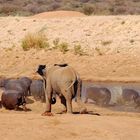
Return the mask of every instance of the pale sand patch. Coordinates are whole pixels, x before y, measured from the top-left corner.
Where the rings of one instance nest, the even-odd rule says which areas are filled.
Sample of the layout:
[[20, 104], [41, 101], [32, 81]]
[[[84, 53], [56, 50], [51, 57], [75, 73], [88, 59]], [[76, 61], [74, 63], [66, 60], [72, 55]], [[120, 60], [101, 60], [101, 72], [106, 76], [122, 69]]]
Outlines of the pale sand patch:
[[49, 11], [51, 12], [46, 12], [34, 15], [35, 16], [31, 16], [31, 18], [43, 18], [41, 19], [50, 18], [60, 18], [69, 17], [67, 18], [74, 17], [80, 17], [87, 16], [82, 13], [74, 11]]

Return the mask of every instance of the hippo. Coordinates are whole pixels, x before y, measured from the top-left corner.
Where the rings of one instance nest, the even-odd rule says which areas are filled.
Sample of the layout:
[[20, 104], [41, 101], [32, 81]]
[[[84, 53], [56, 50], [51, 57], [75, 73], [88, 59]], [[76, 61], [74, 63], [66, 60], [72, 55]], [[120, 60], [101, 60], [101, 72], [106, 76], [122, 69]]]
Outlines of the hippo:
[[139, 108], [140, 106], [140, 96], [136, 98], [134, 98], [134, 103], [136, 104], [135, 108]]
[[139, 97], [139, 96], [138, 92], [132, 89], [123, 89], [122, 94], [122, 98], [125, 100], [123, 101], [131, 102], [129, 101], [134, 101], [135, 99]]
[[23, 110], [26, 111], [27, 111], [25, 98], [24, 97], [22, 92], [21, 91], [11, 90], [4, 90], [1, 97], [1, 105], [5, 107], [7, 109], [12, 110], [13, 109], [18, 110], [19, 106], [22, 105], [23, 106]]
[[11, 79], [5, 82], [4, 87], [6, 90], [15, 90], [20, 91], [25, 95], [23, 96], [27, 96], [30, 94], [28, 93], [30, 89], [30, 85], [32, 81], [28, 78], [26, 77], [22, 77], [24, 78], [15, 79]]
[[34, 98], [36, 100], [41, 100], [41, 102], [45, 102], [45, 94], [43, 86], [43, 80], [32, 80], [32, 82], [30, 86], [30, 90], [31, 94]]
[[89, 99], [93, 99], [91, 100], [95, 101], [95, 103], [101, 106], [107, 106], [109, 104], [111, 97], [111, 93], [107, 88], [99, 87], [89, 87], [86, 89], [85, 102], [86, 104], [88, 100]]
[[26, 96], [26, 92], [25, 94], [26, 90], [25, 88], [24, 90], [24, 86], [17, 80], [10, 80], [5, 84], [4, 89], [7, 90], [14, 90], [19, 91], [25, 96]]
[[6, 85], [9, 80], [11, 80], [11, 78], [1, 78], [0, 81], [0, 88], [2, 88]]
[[[34, 98], [36, 100], [41, 100], [41, 102], [46, 102], [45, 94], [43, 85], [43, 83], [44, 85], [43, 80], [39, 79], [40, 80], [32, 80], [32, 82], [30, 86], [30, 90], [31, 94]], [[57, 94], [53, 93], [51, 101], [51, 104], [55, 104], [56, 102], [56, 95]]]
[[30, 86], [32, 82], [32, 80], [30, 78], [26, 77], [22, 77], [17, 80], [22, 84], [23, 88], [24, 86], [25, 94], [26, 96], [30, 96], [31, 94], [30, 90]]

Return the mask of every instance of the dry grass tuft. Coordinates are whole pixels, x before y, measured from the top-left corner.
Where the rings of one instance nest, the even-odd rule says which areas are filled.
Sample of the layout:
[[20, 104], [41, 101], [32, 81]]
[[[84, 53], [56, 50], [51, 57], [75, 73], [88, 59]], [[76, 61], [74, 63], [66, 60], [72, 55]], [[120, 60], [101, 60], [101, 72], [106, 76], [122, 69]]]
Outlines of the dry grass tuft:
[[22, 43], [21, 45], [24, 51], [26, 51], [32, 48], [38, 49], [45, 48], [49, 48], [49, 44], [47, 39], [45, 35], [41, 33], [29, 33], [23, 38]]

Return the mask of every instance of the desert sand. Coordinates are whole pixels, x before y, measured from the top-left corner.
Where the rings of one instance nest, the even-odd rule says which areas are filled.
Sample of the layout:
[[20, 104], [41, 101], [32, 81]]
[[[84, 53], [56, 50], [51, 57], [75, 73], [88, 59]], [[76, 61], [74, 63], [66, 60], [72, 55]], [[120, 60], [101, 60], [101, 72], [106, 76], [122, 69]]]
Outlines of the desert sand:
[[[50, 15], [45, 16], [44, 14], [31, 17], [0, 17], [0, 77], [11, 77], [28, 76], [32, 78], [40, 78], [35, 72], [39, 64], [45, 64], [49, 67], [55, 63], [67, 63], [75, 68], [79, 73], [83, 80], [93, 81], [132, 82], [140, 82], [140, 56], [139, 54], [140, 50], [139, 46], [140, 42], [140, 16], [81, 16], [81, 14], [74, 16], [70, 15], [70, 17], [66, 16], [57, 17]], [[27, 139], [34, 140], [39, 140], [54, 139], [61, 140], [65, 139], [84, 140], [101, 140], [105, 139], [112, 140], [140, 140], [140, 117], [139, 110], [131, 112], [124, 111], [116, 111], [111, 108], [101, 108], [91, 104], [86, 104], [89, 114], [60, 114], [62, 108], [59, 99], [56, 105], [53, 106], [54, 117], [45, 117], [40, 115], [45, 109], [45, 104], [38, 102], [31, 103], [27, 105], [32, 111], [27, 112], [19, 111], [13, 111], [5, 110], [4, 108], [0, 109], [0, 140], [23, 140]], [[38, 50], [32, 49], [28, 51], [23, 51], [20, 45], [23, 38], [27, 33], [33, 33], [36, 32], [43, 32], [47, 37], [50, 44], [58, 37], [62, 42], [68, 42], [70, 50], [65, 54], [57, 50], [46, 50], [48, 49]], [[84, 50], [89, 55], [83, 56], [79, 56], [74, 54], [72, 49], [75, 44], [80, 44]], [[79, 109], [75, 102], [73, 102], [74, 113], [80, 110]], [[100, 116], [93, 114], [98, 112]]]

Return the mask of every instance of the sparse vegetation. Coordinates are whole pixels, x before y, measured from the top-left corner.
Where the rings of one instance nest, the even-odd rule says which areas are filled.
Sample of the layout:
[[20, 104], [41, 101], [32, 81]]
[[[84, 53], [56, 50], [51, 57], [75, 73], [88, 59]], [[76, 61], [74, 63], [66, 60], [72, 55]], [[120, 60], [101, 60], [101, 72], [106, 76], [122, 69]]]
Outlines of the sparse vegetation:
[[53, 49], [58, 49], [59, 47], [60, 39], [59, 38], [55, 38], [57, 39], [53, 40]]
[[110, 15], [129, 14], [140, 14], [140, 9], [139, 11], [140, 4], [139, 0], [96, 0], [77, 0], [79, 1], [73, 0], [0, 0], [0, 15], [18, 15], [27, 16], [39, 13], [48, 11], [65, 10], [71, 10], [83, 12], [88, 15], [93, 14], [93, 13], [97, 15]]
[[132, 39], [131, 38], [130, 43], [134, 43], [134, 40]]
[[103, 53], [102, 53], [100, 48], [96, 47], [95, 49], [98, 54], [99, 55], [103, 55]]
[[112, 43], [113, 42], [109, 40], [107, 41], [103, 41], [100, 43], [104, 46], [108, 45]]
[[68, 44], [69, 43], [63, 42], [59, 44], [59, 49], [64, 55], [69, 49], [68, 48]]
[[83, 9], [83, 13], [86, 15], [91, 15], [94, 11], [94, 7], [90, 5], [84, 5]]
[[84, 55], [85, 55], [85, 53], [82, 48], [81, 45], [75, 45], [74, 48], [74, 54], [77, 55], [81, 55], [79, 56]]
[[21, 45], [23, 49], [24, 50], [26, 51], [32, 48], [38, 49], [45, 48], [49, 48], [49, 44], [45, 35], [41, 33], [29, 33], [23, 38], [22, 43]]

